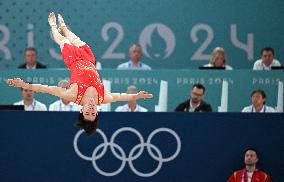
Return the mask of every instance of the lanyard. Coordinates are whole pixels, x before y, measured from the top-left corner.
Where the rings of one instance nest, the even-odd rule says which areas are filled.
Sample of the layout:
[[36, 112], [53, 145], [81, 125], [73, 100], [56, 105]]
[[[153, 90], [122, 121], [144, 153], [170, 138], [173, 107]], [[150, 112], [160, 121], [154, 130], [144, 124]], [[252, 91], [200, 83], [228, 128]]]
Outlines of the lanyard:
[[[60, 101], [59, 106], [59, 111], [63, 111], [62, 101]], [[72, 111], [72, 107], [74, 107], [70, 104], [68, 104], [69, 106], [69, 111]]]
[[[32, 106], [32, 109], [30, 110], [35, 111], [37, 102], [34, 98], [31, 106]], [[23, 102], [24, 107], [25, 106], [25, 110], [28, 110], [26, 108], [28, 108], [28, 106], [24, 104], [24, 100]]]
[[33, 100], [32, 107], [32, 111], [35, 111], [36, 105], [37, 104], [36, 100]]

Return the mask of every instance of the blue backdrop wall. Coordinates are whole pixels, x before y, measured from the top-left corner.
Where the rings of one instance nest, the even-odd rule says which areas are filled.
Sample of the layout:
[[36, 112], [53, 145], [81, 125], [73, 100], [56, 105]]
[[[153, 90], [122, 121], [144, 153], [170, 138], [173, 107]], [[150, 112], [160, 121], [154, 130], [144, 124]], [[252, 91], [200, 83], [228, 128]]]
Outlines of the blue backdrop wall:
[[156, 1], [150, 0], [127, 0], [123, 1], [107, 0], [63, 0], [59, 1], [53, 0], [39, 0], [35, 1], [25, 0], [1, 0], [0, 5], [0, 68], [11, 68], [16, 67], [23, 62], [23, 51], [25, 47], [30, 46], [38, 48], [41, 62], [51, 67], [63, 67], [59, 48], [50, 37], [49, 27], [47, 22], [47, 18], [50, 11], [63, 14], [67, 23], [73, 31], [92, 47], [98, 59], [104, 68], [114, 68], [119, 64], [128, 60], [128, 49], [132, 43], [137, 42], [142, 45], [144, 53], [143, 60], [153, 68], [167, 68], [171, 69], [190, 68], [195, 68], [208, 62], [209, 57], [213, 49], [217, 46], [225, 47], [228, 55], [228, 63], [236, 69], [243, 68], [251, 69], [253, 63], [259, 56], [260, 48], [269, 45], [275, 48], [277, 58], [283, 63], [284, 55], [283, 41], [284, 37], [283, 13], [284, 1], [280, 0], [267, 1], [259, 0], [252, 1], [240, 0], [217, 0], [213, 1], [201, 0], [160, 0]]
[[284, 146], [283, 142], [284, 134], [283, 114], [268, 114], [202, 113], [101, 113], [100, 130], [95, 134], [89, 137], [74, 127], [73, 122], [78, 113], [42, 112], [1, 112], [0, 114], [0, 131], [0, 181], [6, 182], [31, 181], [40, 181], [44, 182], [57, 181], [66, 181], [71, 182], [84, 181], [88, 182], [95, 181], [118, 181], [149, 181], [153, 182], [157, 181], [171, 182], [176, 181], [185, 182], [192, 181], [196, 182], [225, 181], [232, 172], [243, 167], [243, 152], [246, 147], [253, 146], [259, 150], [259, 162], [258, 167], [270, 174], [273, 181], [282, 181], [284, 174]]

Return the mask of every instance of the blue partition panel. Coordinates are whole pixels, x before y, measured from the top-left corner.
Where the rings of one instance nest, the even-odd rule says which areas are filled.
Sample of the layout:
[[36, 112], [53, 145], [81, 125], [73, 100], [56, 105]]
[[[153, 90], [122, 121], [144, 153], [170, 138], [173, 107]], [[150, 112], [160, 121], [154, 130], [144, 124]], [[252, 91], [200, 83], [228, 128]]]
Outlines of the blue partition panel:
[[283, 114], [274, 114], [200, 113], [100, 113], [100, 129], [93, 135], [89, 137], [73, 126], [73, 122], [78, 113], [42, 112], [1, 112], [0, 114], [0, 182], [39, 181], [44, 182], [59, 181], [77, 182], [81, 181], [90, 182], [98, 181], [103, 182], [123, 182], [128, 181], [143, 182], [147, 181], [156, 182], [172, 182], [176, 181], [183, 182], [217, 182], [225, 181], [232, 172], [243, 167], [243, 151], [248, 146], [253, 146], [259, 150], [259, 162], [258, 167], [270, 174], [273, 181], [281, 181], [284, 175], [284, 145], [283, 141], [284, 135], [284, 129]]

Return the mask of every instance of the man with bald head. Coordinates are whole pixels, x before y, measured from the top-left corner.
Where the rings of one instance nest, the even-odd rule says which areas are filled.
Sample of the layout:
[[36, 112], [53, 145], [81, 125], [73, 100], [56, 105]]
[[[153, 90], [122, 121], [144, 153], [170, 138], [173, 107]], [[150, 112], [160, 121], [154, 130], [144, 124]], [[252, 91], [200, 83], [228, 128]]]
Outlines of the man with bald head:
[[151, 70], [151, 67], [141, 62], [142, 54], [142, 47], [138, 44], [134, 44], [130, 47], [129, 52], [129, 56], [130, 60], [127, 62], [120, 64], [117, 68], [117, 70], [131, 70], [135, 69], [136, 70]]
[[[80, 110], [80, 106], [72, 102], [67, 101], [63, 99], [60, 99], [56, 101], [49, 106], [49, 111], [78, 111]], [[58, 83], [58, 87], [67, 88], [68, 88], [70, 83], [69, 82], [68, 80], [62, 80]]]
[[[139, 105], [138, 105], [136, 100], [131, 100], [133, 101], [128, 101], [128, 103], [124, 105], [120, 106], [118, 106], [115, 110], [115, 112], [145, 112], [149, 111], [145, 108]], [[137, 88], [133, 85], [132, 85], [127, 88], [127, 94], [137, 94], [138, 92]]]

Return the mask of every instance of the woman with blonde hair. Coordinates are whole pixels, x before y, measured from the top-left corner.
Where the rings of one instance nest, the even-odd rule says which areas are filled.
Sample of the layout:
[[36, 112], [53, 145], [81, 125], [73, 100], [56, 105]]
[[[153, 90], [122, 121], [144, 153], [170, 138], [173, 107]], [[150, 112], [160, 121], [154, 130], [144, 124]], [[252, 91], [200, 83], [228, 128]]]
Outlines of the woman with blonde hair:
[[220, 47], [216, 47], [212, 52], [211, 57], [209, 61], [209, 64], [204, 65], [203, 67], [209, 67], [224, 68], [226, 70], [232, 70], [233, 68], [231, 66], [227, 65], [227, 59], [226, 54], [224, 48]]

